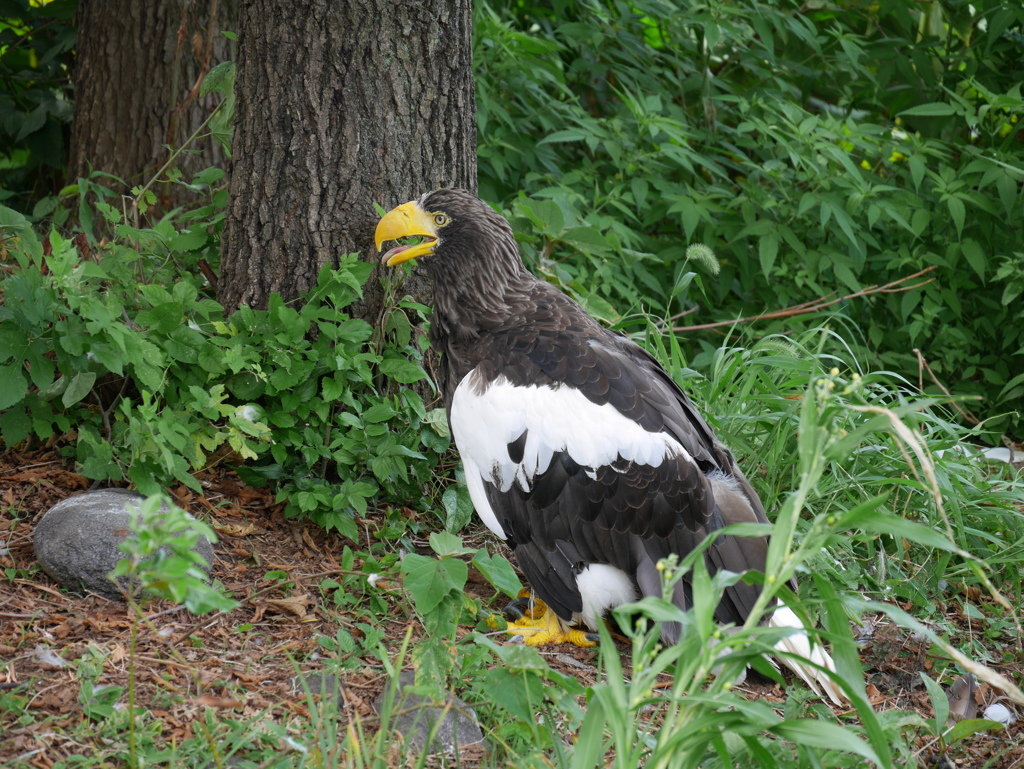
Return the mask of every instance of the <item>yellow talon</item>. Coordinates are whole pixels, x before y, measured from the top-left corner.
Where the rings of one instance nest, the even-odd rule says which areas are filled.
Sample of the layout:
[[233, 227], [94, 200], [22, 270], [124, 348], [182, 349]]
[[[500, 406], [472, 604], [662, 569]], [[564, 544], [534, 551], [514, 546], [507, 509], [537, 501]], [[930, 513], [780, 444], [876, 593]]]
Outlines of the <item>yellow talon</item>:
[[540, 620], [548, 610], [546, 604], [541, 600], [533, 595], [532, 591], [524, 588], [519, 591], [518, 598], [528, 600], [527, 607], [524, 611], [524, 618], [536, 620]]
[[588, 637], [586, 632], [572, 628], [566, 628], [556, 614], [539, 599], [534, 598], [530, 609], [522, 619], [509, 623], [506, 632], [513, 636], [517, 635], [523, 638], [524, 643], [531, 646], [552, 645], [566, 643], [570, 643], [582, 648], [594, 647], [595, 642]]
[[567, 635], [567, 641], [581, 648], [588, 648], [596, 646], [596, 641], [591, 640], [588, 633], [584, 631], [575, 628], [571, 628], [566, 631]]

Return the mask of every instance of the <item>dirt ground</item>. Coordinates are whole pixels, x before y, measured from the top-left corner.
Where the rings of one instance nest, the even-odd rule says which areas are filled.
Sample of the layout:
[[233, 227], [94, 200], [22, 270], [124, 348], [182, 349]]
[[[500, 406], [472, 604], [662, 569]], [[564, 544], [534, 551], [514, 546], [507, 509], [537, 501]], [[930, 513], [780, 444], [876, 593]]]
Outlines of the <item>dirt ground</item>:
[[[339, 558], [345, 544], [364, 550], [369, 542], [352, 543], [307, 523], [286, 520], [269, 491], [249, 488], [231, 470], [216, 468], [200, 474], [205, 498], [180, 487], [174, 492], [181, 506], [210, 523], [218, 533], [213, 574], [240, 603], [230, 614], [198, 617], [164, 602], [146, 607], [152, 627], [142, 627], [136, 649], [137, 704], [150, 710], [164, 723], [164, 738], [178, 742], [193, 737], [192, 726], [208, 707], [231, 709], [239, 719], [268, 711], [283, 718], [306, 713], [306, 695], [293, 684], [298, 659], [304, 671], [315, 670], [325, 656], [316, 638], [333, 638], [340, 628], [359, 634], [354, 615], [321, 600], [320, 581], [340, 572]], [[30, 761], [41, 769], [83, 749], [67, 736], [86, 718], [79, 700], [80, 686], [72, 662], [93, 653], [102, 665], [101, 684], [127, 685], [131, 623], [127, 605], [94, 595], [78, 595], [62, 590], [34, 564], [32, 528], [42, 514], [59, 501], [90, 486], [54, 448], [29, 453], [0, 455], [0, 640], [0, 692], [15, 691], [30, 695], [31, 723], [0, 708], [0, 762], [44, 747]], [[932, 710], [918, 673], [933, 668], [927, 646], [880, 617], [860, 632], [871, 700], [878, 710], [909, 709], [930, 718]], [[960, 767], [1024, 768], [1024, 718], [1004, 732], [978, 734], [951, 756]], [[372, 704], [386, 682], [381, 664], [371, 660], [344, 673], [343, 712], [372, 730], [376, 719]], [[414, 636], [422, 631], [399, 592], [381, 589], [388, 605], [384, 645], [397, 652], [410, 626]], [[568, 647], [546, 654], [552, 667], [589, 685], [596, 680], [595, 654]], [[741, 689], [749, 696], [782, 704], [785, 696], [779, 686], [770, 681], [748, 683]], [[489, 600], [493, 589], [472, 569], [470, 590]], [[982, 706], [994, 700], [997, 693], [982, 684], [975, 697]], [[268, 571], [287, 572], [290, 589], [264, 578]], [[1019, 660], [999, 672], [1012, 676], [1024, 670]], [[950, 601], [967, 633], [970, 620]], [[922, 740], [922, 762], [934, 752]]]

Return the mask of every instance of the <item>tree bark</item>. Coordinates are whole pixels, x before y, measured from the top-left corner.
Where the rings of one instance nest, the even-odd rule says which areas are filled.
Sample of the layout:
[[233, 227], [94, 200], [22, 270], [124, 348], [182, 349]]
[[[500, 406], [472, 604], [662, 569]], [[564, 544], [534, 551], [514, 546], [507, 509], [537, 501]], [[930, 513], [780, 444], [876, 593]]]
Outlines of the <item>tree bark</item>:
[[[304, 0], [244, 0], [239, 43], [231, 200], [226, 221], [218, 296], [229, 312], [244, 304], [263, 309], [272, 292], [291, 302], [313, 287], [324, 264], [337, 265], [339, 255], [360, 251], [367, 260], [375, 258], [371, 242], [378, 217], [373, 203], [389, 208], [440, 186], [476, 187], [474, 82], [472, 77], [471, 0]], [[378, 317], [383, 295], [375, 275], [368, 284], [366, 299], [354, 312], [371, 321]], [[415, 278], [404, 287], [420, 301], [429, 301], [424, 280]]]
[[[74, 75], [75, 95], [68, 168], [69, 183], [88, 175], [90, 167], [122, 179], [128, 187], [145, 183], [170, 157], [165, 145], [179, 147], [202, 123], [221, 99], [215, 94], [198, 98], [198, 89], [193, 90], [200, 76], [218, 63], [232, 58], [233, 43], [221, 34], [221, 30], [234, 31], [237, 25], [238, 0], [162, 0], [153, 3], [134, 0], [80, 0], [78, 11], [78, 41]], [[225, 168], [227, 156], [214, 137], [207, 137], [189, 146], [200, 154], [182, 153], [177, 164], [187, 181], [196, 172], [212, 165]], [[157, 191], [165, 206], [178, 205], [190, 196], [187, 191], [176, 185], [163, 185]]]

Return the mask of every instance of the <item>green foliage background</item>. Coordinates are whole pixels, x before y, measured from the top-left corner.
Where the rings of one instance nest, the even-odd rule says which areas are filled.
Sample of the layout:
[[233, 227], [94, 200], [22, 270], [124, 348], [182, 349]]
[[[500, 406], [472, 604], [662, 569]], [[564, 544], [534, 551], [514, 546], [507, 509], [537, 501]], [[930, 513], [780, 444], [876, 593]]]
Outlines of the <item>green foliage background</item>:
[[73, 22], [77, 0], [55, 0], [43, 8], [35, 7], [24, 0], [0, 0], [0, 201], [11, 199], [19, 206], [30, 206], [63, 184], [66, 155], [65, 133], [72, 117], [71, 86], [68, 70], [69, 57], [76, 41], [76, 29]]
[[[938, 384], [921, 372], [918, 350], [939, 381], [958, 394], [982, 398], [969, 407], [984, 419], [989, 441], [1019, 436], [1024, 388], [1024, 235], [1024, 140], [1019, 121], [1024, 111], [1024, 7], [994, 0], [971, 3], [868, 2], [812, 3], [733, 0], [703, 4], [678, 0], [613, 0], [478, 2], [474, 24], [481, 196], [512, 214], [529, 261], [599, 315], [627, 326], [645, 312], [663, 318], [690, 311], [676, 327], [756, 315], [832, 295], [842, 296], [935, 268], [911, 290], [839, 303], [828, 314], [869, 365], [894, 370], [938, 393]], [[60, 175], [71, 98], [67, 64], [74, 41], [72, 0], [35, 7], [11, 0], [0, 28], [0, 199], [36, 219], [59, 215]], [[722, 273], [713, 280], [684, 285], [683, 253], [691, 242], [705, 242], [721, 257]], [[822, 314], [754, 323], [755, 334], [788, 333], [823, 322]], [[690, 356], [716, 348], [722, 331], [685, 334]]]
[[[662, 318], [701, 306], [684, 321], [697, 324], [755, 315], [831, 295], [845, 295], [935, 267], [931, 282], [912, 290], [841, 303], [828, 314], [868, 363], [918, 379], [918, 348], [941, 382], [958, 394], [982, 396], [978, 411], [995, 441], [1003, 431], [1019, 438], [1024, 386], [1024, 192], [1023, 78], [1024, 74], [1023, 7], [993, 0], [977, 3], [867, 3], [596, 1], [481, 5], [476, 30], [481, 195], [512, 210], [529, 259], [596, 312], [615, 322], [644, 310]], [[692, 295], [681, 282], [684, 247], [695, 240], [712, 246], [722, 260], [722, 274], [703, 283], [706, 298]], [[756, 334], [787, 333], [824, 321], [821, 314], [754, 324]], [[688, 333], [685, 345], [713, 349], [720, 336]], [[926, 390], [940, 392], [925, 375]]]
[[[825, 312], [743, 325], [747, 341], [780, 335], [796, 342], [824, 323], [838, 330], [848, 366], [887, 371], [938, 394], [942, 382], [959, 396], [979, 395], [980, 438], [1019, 437], [1024, 386], [1024, 250], [1019, 223], [1024, 213], [1024, 132], [1020, 129], [1023, 8], [997, 2], [818, 6], [737, 0], [706, 5], [664, 1], [478, 3], [475, 12], [480, 192], [512, 218], [528, 263], [610, 323], [660, 344], [668, 327], [743, 317], [891, 282], [931, 268], [910, 290], [842, 301]], [[249, 481], [275, 481], [290, 511], [351, 532], [351, 513], [364, 511], [369, 500], [425, 500], [438, 496], [432, 478], [448, 445], [443, 416], [401, 386], [425, 379], [413, 333], [426, 308], [398, 300], [378, 331], [343, 313], [366, 279], [366, 266], [349, 258], [297, 309], [273, 301], [269, 311], [224, 317], [197, 265], [217, 264], [227, 195], [222, 172], [212, 168], [187, 181], [197, 207], [142, 224], [111, 205], [112, 194], [93, 179], [47, 190], [41, 165], [60, 163], [62, 143], [51, 122], [68, 120], [66, 55], [73, 45], [72, 5], [62, 0], [39, 8], [15, 1], [0, 31], [0, 101], [9, 142], [3, 171], [4, 308], [0, 309], [0, 434], [10, 447], [31, 434], [42, 440], [74, 430], [76, 455], [85, 474], [100, 481], [127, 478], [148, 493], [174, 480], [195, 487], [192, 473], [226, 446], [248, 461]], [[673, 334], [667, 346], [681, 378], [719, 366], [733, 330]], [[465, 495], [449, 488], [441, 497], [445, 525], [456, 530], [471, 514]], [[713, 277], [687, 261], [687, 248], [699, 241], [718, 253], [721, 272]], [[231, 69], [219, 68], [209, 87], [222, 92], [230, 115]], [[81, 241], [95, 248], [104, 232], [114, 237], [99, 259], [80, 261]], [[151, 184], [136, 193], [141, 212], [154, 199]], [[920, 374], [920, 354], [939, 381]], [[172, 169], [160, 183], [186, 184]]]

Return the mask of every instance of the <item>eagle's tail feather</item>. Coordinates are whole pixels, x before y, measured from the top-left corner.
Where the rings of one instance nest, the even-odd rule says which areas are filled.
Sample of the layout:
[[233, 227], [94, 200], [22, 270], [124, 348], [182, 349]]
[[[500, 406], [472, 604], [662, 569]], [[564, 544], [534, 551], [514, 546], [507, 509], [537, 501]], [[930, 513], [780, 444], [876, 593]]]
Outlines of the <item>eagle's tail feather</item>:
[[778, 659], [804, 681], [811, 690], [819, 696], [827, 696], [836, 706], [845, 705], [846, 697], [837, 688], [828, 675], [816, 668], [801, 663], [800, 659], [808, 660], [834, 672], [835, 666], [831, 656], [820, 646], [812, 643], [799, 617], [788, 607], [778, 607], [767, 622], [770, 627], [798, 628], [801, 632], [791, 634], [776, 644], [776, 650], [790, 653], [784, 656], [780, 655]]

